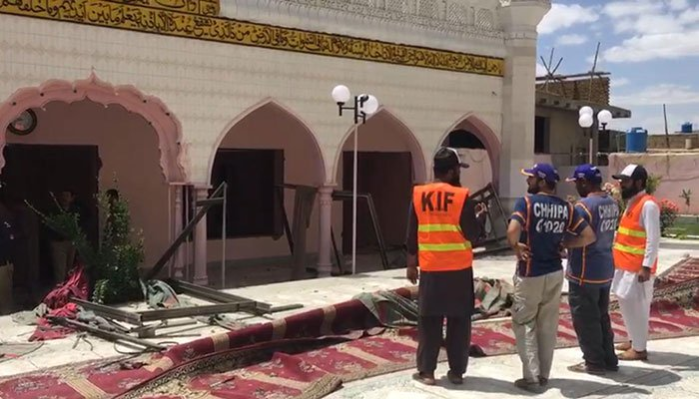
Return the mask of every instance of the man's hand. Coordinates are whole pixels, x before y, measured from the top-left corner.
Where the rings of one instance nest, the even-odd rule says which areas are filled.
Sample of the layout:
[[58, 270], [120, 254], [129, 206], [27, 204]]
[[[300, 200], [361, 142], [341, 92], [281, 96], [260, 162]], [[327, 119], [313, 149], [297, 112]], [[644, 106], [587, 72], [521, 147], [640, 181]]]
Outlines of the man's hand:
[[417, 267], [415, 266], [408, 266], [406, 272], [406, 276], [409, 281], [413, 284], [416, 284], [418, 280], [419, 276], [419, 272]]
[[651, 269], [647, 267], [642, 267], [640, 272], [638, 274], [638, 282], [643, 283], [649, 280], [650, 278], [651, 273]]
[[559, 254], [563, 260], [567, 258], [567, 251], [563, 243], [562, 242], [559, 246]]
[[517, 258], [522, 261], [526, 261], [530, 259], [531, 255], [530, 251], [528, 246], [523, 243], [517, 243], [517, 244], [513, 249], [515, 250]]

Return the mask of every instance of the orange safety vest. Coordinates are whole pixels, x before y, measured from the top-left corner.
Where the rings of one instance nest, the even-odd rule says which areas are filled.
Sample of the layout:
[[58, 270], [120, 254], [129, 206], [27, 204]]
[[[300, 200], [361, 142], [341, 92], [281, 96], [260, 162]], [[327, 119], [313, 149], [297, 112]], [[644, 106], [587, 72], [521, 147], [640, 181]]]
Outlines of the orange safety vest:
[[[615, 239], [613, 249], [613, 255], [615, 268], [637, 273], [641, 270], [646, 248], [646, 239], [647, 235], [645, 230], [640, 223], [640, 217], [644, 204], [648, 201], [656, 201], [652, 196], [647, 194], [640, 197], [623, 215], [618, 228]], [[657, 267], [657, 260], [651, 269], [651, 273], [655, 274]]]
[[462, 210], [470, 191], [465, 188], [456, 187], [446, 183], [432, 183], [415, 187], [413, 193], [413, 203], [418, 223], [418, 249], [419, 265], [421, 270], [430, 272], [441, 271], [453, 271], [466, 269], [472, 267], [473, 255], [471, 243], [464, 236], [460, 224]]

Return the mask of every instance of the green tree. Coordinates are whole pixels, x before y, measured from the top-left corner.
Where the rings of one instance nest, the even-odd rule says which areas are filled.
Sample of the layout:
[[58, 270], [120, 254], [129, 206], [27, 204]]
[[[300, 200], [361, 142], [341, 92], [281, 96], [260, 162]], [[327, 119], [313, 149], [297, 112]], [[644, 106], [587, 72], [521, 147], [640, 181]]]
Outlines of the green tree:
[[79, 215], [64, 211], [56, 202], [59, 212], [48, 215], [42, 213], [28, 203], [26, 204], [36, 212], [47, 227], [67, 237], [75, 247], [94, 286], [92, 300], [99, 303], [108, 304], [142, 298], [142, 293], [139, 281], [139, 266], [144, 260], [144, 251], [143, 238], [141, 232], [136, 232], [131, 226], [130, 214], [127, 201], [121, 198], [110, 199], [105, 193], [98, 193], [97, 197], [98, 207], [103, 219], [100, 228], [101, 233], [99, 243], [95, 246], [90, 243], [85, 232], [79, 227]]

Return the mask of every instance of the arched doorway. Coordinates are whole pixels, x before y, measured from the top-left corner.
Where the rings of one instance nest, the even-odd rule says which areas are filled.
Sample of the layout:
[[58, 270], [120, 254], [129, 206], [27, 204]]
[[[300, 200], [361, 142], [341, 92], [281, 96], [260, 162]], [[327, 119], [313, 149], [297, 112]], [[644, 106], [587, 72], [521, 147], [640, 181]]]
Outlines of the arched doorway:
[[[289, 186], [320, 187], [325, 181], [325, 166], [322, 153], [315, 135], [306, 123], [287, 107], [273, 99], [266, 99], [245, 111], [227, 125], [218, 140], [209, 162], [210, 185], [215, 188], [224, 180], [229, 185], [226, 221], [226, 263], [233, 263], [241, 267], [266, 267], [269, 272], [258, 281], [243, 281], [239, 278], [226, 278], [228, 286], [288, 279], [290, 246], [285, 226], [285, 219], [290, 228], [295, 224], [293, 219], [296, 203], [296, 190]], [[218, 280], [222, 257], [222, 207], [214, 207], [209, 213], [207, 220], [207, 254], [208, 274]], [[308, 253], [316, 253], [318, 244], [318, 223], [309, 223], [306, 233], [306, 249]], [[310, 216], [310, 221], [318, 221], [317, 195]], [[308, 265], [316, 265], [309, 260]]]
[[469, 164], [470, 168], [462, 171], [462, 184], [474, 191], [481, 189], [491, 182], [496, 190], [498, 189], [500, 149], [500, 143], [494, 132], [483, 121], [473, 114], [468, 114], [450, 127], [441, 139], [438, 147], [447, 146], [457, 149], [463, 161]]
[[[99, 237], [100, 216], [97, 210], [95, 193], [117, 187], [122, 197], [129, 202], [133, 229], [143, 232], [146, 257], [144, 266], [151, 266], [167, 248], [172, 237], [171, 197], [170, 184], [187, 181], [180, 144], [181, 130], [179, 122], [159, 99], [144, 94], [132, 86], [114, 86], [102, 81], [93, 73], [88, 79], [72, 82], [53, 80], [38, 87], [20, 89], [0, 105], [0, 140], [3, 195], [15, 210], [26, 200], [42, 212], [53, 212], [56, 208], [51, 194], [66, 190], [74, 191], [84, 210], [83, 226], [94, 243]], [[40, 256], [29, 259], [25, 271], [38, 272], [39, 278], [47, 284], [52, 284], [52, 261], [48, 243], [51, 239], [51, 233], [35, 222], [31, 235], [35, 238], [33, 247]], [[36, 127], [25, 135], [7, 127], [28, 110], [35, 117]], [[14, 280], [29, 280], [32, 276], [20, 275]]]
[[[364, 124], [353, 127], [345, 136], [335, 159], [334, 174], [338, 189], [351, 194], [353, 188], [354, 134], [358, 132], [357, 182], [359, 194], [371, 194], [376, 210], [376, 216], [388, 251], [402, 250], [407, 232], [407, 219], [413, 184], [426, 181], [427, 175], [426, 163], [421, 145], [413, 133], [397, 115], [386, 108], [382, 108]], [[382, 267], [378, 256], [378, 246], [370, 212], [364, 200], [359, 200], [357, 208], [357, 238], [358, 270], [365, 271]], [[344, 254], [352, 254], [352, 200], [346, 200], [341, 202], [335, 201], [333, 208], [333, 228], [338, 248]]]

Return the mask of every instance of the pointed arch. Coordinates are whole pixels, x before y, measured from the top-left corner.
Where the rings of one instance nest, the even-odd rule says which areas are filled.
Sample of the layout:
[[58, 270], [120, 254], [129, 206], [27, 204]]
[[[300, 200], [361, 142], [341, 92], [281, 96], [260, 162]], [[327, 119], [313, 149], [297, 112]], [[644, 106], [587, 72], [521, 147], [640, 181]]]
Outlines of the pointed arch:
[[[371, 116], [367, 119], [367, 125], [370, 121], [384, 118], [388, 118], [390, 124], [396, 125], [398, 133], [405, 139], [405, 143], [412, 155], [414, 182], [425, 182], [427, 178], [427, 167], [422, 146], [413, 132], [403, 120], [395, 112], [384, 106], [381, 106], [376, 113]], [[352, 125], [344, 135], [339, 145], [334, 158], [332, 174], [333, 183], [337, 183], [336, 181], [340, 166], [341, 159], [344, 147], [357, 129], [361, 129], [362, 125]]]
[[143, 117], [153, 128], [158, 136], [158, 143], [160, 154], [160, 164], [163, 176], [168, 183], [188, 181], [185, 150], [181, 143], [182, 131], [180, 122], [162, 101], [157, 97], [146, 95], [134, 86], [130, 85], [115, 86], [99, 79], [93, 71], [87, 79], [70, 82], [63, 80], [50, 80], [38, 86], [19, 89], [0, 105], [0, 159], [0, 172], [5, 164], [3, 150], [7, 140], [7, 127], [27, 109], [43, 108], [51, 102], [61, 102], [70, 104], [88, 99], [105, 107], [116, 104]]
[[496, 191], [499, 190], [499, 181], [500, 161], [501, 143], [494, 131], [483, 119], [473, 112], [469, 112], [460, 118], [450, 126], [440, 138], [434, 149], [433, 155], [442, 146], [449, 136], [449, 134], [457, 130], [465, 130], [471, 133], [481, 141], [487, 151], [492, 170], [492, 183]]
[[222, 144], [224, 140], [239, 123], [252, 115], [266, 108], [271, 107], [281, 112], [284, 116], [302, 126], [312, 144], [312, 151], [317, 158], [314, 162], [317, 166], [320, 181], [316, 182], [320, 185], [325, 182], [326, 176], [326, 172], [323, 153], [319, 145], [315, 134], [306, 122], [296, 113], [293, 110], [274, 98], [268, 97], [248, 108], [238, 115], [226, 125], [215, 141], [208, 161], [207, 172], [207, 177], [209, 184], [211, 177], [217, 151]]

